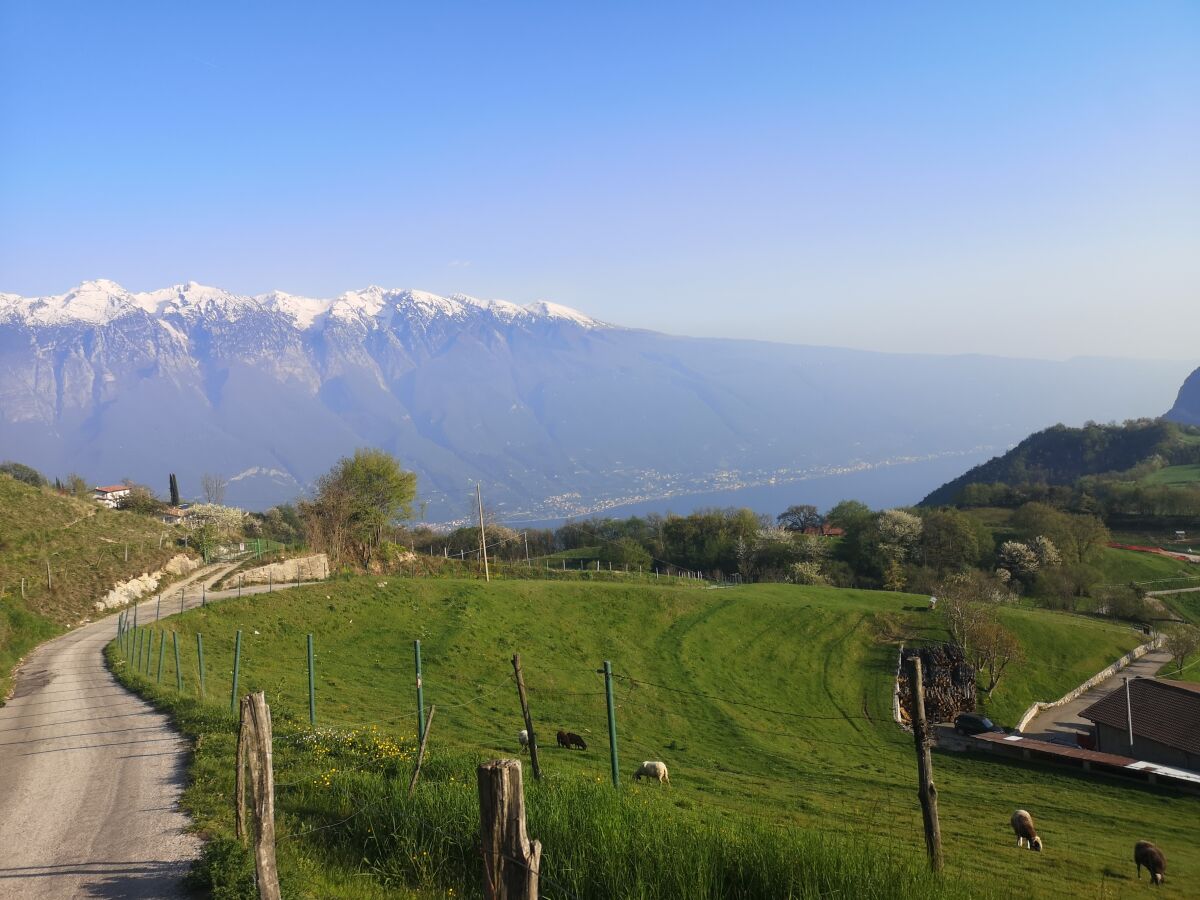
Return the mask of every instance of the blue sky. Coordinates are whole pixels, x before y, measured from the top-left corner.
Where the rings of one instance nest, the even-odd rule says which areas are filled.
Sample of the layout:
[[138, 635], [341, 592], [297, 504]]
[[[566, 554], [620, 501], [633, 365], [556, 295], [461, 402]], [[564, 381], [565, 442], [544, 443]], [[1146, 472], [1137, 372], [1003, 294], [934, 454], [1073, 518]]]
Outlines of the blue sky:
[[278, 289], [320, 297], [371, 283], [517, 300], [553, 299], [616, 323], [696, 335], [719, 335], [905, 351], [1061, 357], [1076, 355], [1196, 357], [1200, 320], [1200, 3], [811, 4], [594, 4], [58, 4], [13, 2], [0, 5], [0, 291], [59, 293], [86, 278], [108, 277], [136, 291], [192, 279], [247, 293]]

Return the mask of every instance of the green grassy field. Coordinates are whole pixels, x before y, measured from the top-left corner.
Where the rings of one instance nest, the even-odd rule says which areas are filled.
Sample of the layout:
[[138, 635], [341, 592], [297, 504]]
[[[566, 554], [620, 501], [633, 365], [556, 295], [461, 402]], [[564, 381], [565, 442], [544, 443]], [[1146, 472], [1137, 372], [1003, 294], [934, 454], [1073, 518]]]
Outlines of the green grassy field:
[[[601, 660], [613, 661], [623, 782], [642, 759], [663, 759], [671, 768], [672, 787], [624, 790], [673, 828], [727, 828], [742, 836], [762, 827], [781, 835], [813, 835], [844, 841], [906, 874], [920, 870], [922, 851], [911, 738], [891, 723], [891, 695], [897, 648], [879, 637], [902, 631], [912, 640], [942, 638], [940, 623], [919, 598], [895, 594], [771, 584], [721, 590], [605, 584], [360, 578], [216, 604], [171, 622], [181, 633], [186, 696], [196, 691], [195, 631], [204, 633], [209, 707], [181, 702], [180, 723], [199, 737], [188, 803], [201, 825], [215, 835], [228, 834], [232, 744], [228, 711], [234, 631], [244, 631], [240, 692], [263, 688], [283, 729], [304, 729], [307, 718], [304, 634], [316, 636], [318, 725], [368, 727], [404, 743], [415, 733], [412, 639], [422, 640], [425, 702], [438, 707], [431, 738], [431, 792], [471, 779], [470, 760], [516, 755], [520, 718], [509, 658], [521, 653], [549, 784], [591, 785], [607, 791], [608, 762]], [[1200, 875], [1200, 799], [989, 758], [936, 754], [935, 763], [951, 896], [1134, 896], [1132, 843], [1149, 836], [1168, 850], [1172, 872], [1162, 896], [1186, 897]], [[1131, 630], [1076, 616], [1013, 608], [1004, 615], [1025, 646], [1027, 661], [1011, 671], [988, 706], [998, 720], [1012, 722], [1032, 699], [1055, 699], [1139, 642]], [[364, 855], [356, 823], [286, 840], [282, 866], [297, 896], [363, 896], [391, 885], [385, 874], [399, 850]], [[339, 811], [375, 807], [390, 789], [386, 773], [338, 773], [310, 755], [284, 752], [277, 759], [282, 834], [336, 823]], [[1007, 819], [1017, 805], [1033, 811], [1048, 849], [1040, 855], [1016, 850]], [[583, 877], [595, 861], [553, 862], [578, 853], [547, 843], [547, 873], [562, 878]], [[440, 874], [403, 876], [429, 890], [464, 886], [448, 862]], [[561, 727], [585, 735], [587, 752], [559, 750], [552, 735]], [[560, 834], [548, 794], [542, 821], [531, 811], [530, 833]], [[174, 675], [169, 653], [164, 688], [137, 681], [143, 691], [173, 695]], [[909, 891], [875, 896], [922, 896], [931, 891], [904, 879]], [[586, 848], [599, 839], [583, 822], [577, 842]], [[404, 805], [395, 799], [380, 807], [404, 818]], [[863, 885], [879, 875], [865, 863]], [[827, 885], [843, 896], [853, 885]]]
[[[12, 667], [31, 647], [93, 614], [92, 603], [118, 582], [158, 568], [178, 551], [168, 543], [160, 550], [157, 545], [163, 526], [151, 519], [128, 512], [106, 510], [93, 503], [59, 495], [48, 489], [38, 489], [0, 474], [0, 702], [7, 695]], [[21, 596], [21, 579], [26, 583], [24, 601]], [[47, 563], [51, 573], [51, 585], [47, 585]]]
[[[1167, 589], [1174, 586], [1187, 586], [1186, 580], [1200, 581], [1200, 566], [1149, 553], [1107, 547], [1097, 558], [1095, 566], [1102, 576], [1104, 583], [1115, 584], [1162, 582], [1162, 584], [1146, 584], [1149, 589]], [[1165, 583], [1177, 579], [1181, 580], [1178, 585]]]
[[1170, 466], [1157, 470], [1142, 480], [1150, 484], [1191, 484], [1200, 482], [1200, 464]]

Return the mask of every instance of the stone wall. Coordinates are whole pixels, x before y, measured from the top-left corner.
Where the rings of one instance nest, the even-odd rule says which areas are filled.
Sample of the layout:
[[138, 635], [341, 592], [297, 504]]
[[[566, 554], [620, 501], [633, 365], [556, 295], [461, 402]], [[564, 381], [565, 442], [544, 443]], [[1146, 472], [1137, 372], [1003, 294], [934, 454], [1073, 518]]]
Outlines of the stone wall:
[[226, 579], [226, 585], [236, 586], [240, 578], [242, 585], [295, 582], [298, 577], [300, 581], [309, 581], [322, 580], [328, 577], [329, 569], [327, 555], [322, 553], [293, 559], [258, 567], [233, 575]]
[[124, 606], [156, 591], [161, 581], [167, 576], [186, 575], [198, 568], [202, 562], [184, 554], [177, 554], [161, 569], [151, 573], [145, 573], [135, 578], [117, 584], [101, 599], [94, 603], [95, 611], [102, 611]]

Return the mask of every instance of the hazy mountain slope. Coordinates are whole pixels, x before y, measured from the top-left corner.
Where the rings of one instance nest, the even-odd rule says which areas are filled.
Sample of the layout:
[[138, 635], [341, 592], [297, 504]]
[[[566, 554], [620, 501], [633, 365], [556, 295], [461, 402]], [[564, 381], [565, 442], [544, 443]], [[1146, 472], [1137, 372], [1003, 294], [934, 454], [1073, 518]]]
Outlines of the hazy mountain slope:
[[942, 357], [875, 353], [744, 341], [684, 338], [614, 327], [554, 304], [513, 304], [372, 287], [325, 301], [276, 293], [252, 299], [194, 283], [133, 295], [110, 282], [90, 282], [65, 295], [40, 299], [0, 295], [0, 457], [19, 458], [57, 475], [75, 469], [100, 482], [129, 477], [159, 485], [174, 470], [185, 494], [196, 494], [203, 471], [232, 476], [228, 499], [255, 507], [290, 498], [355, 446], [374, 445], [393, 451], [416, 470], [433, 519], [462, 515], [474, 480], [483, 481], [494, 504], [547, 517], [577, 511], [599, 498], [645, 498], [665, 490], [792, 478], [805, 471], [1004, 446], [1055, 421], [1123, 418], [1163, 407], [1184, 373], [1180, 364], [1113, 360], [1033, 361], [970, 356]]
[[1190, 374], [1181, 387], [1173, 407], [1164, 415], [1167, 419], [1185, 424], [1200, 425], [1200, 367]]

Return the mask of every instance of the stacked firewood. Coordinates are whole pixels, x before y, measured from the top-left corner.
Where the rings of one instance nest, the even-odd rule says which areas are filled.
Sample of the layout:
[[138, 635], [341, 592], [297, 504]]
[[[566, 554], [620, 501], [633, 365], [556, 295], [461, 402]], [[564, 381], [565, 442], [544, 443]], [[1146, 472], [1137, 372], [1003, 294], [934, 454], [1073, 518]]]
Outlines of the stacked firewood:
[[976, 671], [966, 660], [962, 648], [952, 644], [940, 644], [921, 648], [903, 648], [898, 678], [901, 719], [907, 724], [911, 722], [912, 694], [908, 675], [907, 660], [915, 655], [920, 655], [926, 716], [929, 722], [952, 722], [958, 713], [975, 711]]

